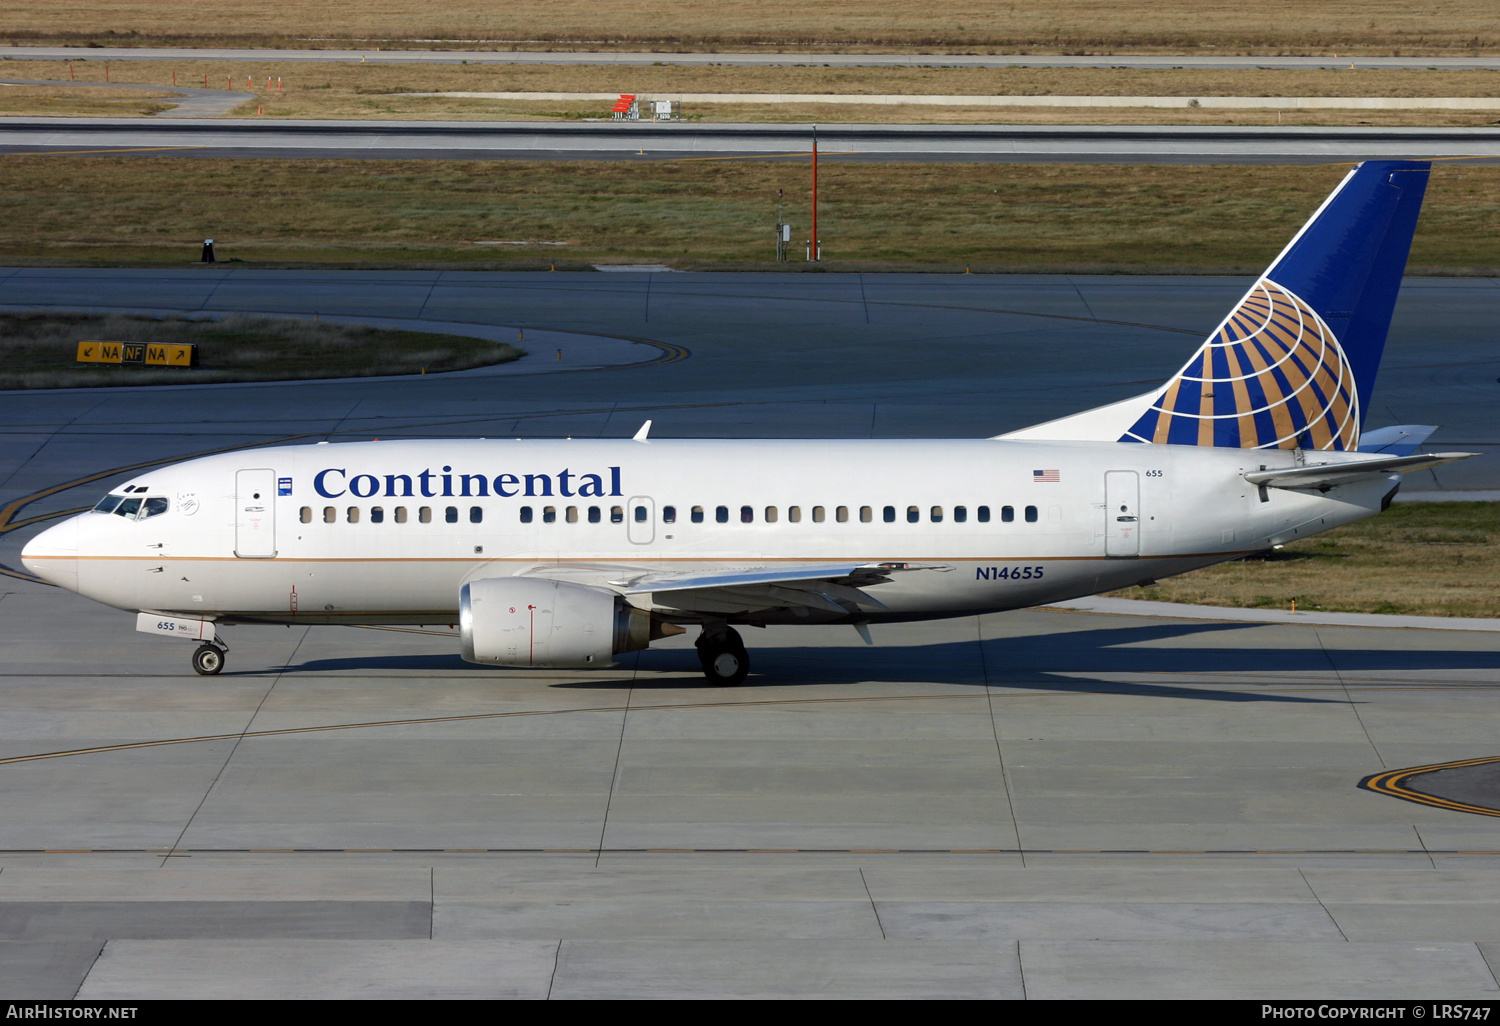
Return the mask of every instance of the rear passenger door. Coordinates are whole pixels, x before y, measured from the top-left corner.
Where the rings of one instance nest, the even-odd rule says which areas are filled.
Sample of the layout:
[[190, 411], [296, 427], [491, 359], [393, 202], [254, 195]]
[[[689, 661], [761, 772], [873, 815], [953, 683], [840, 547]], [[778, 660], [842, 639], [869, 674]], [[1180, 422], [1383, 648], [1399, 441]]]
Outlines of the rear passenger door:
[[1130, 558], [1139, 556], [1139, 536], [1140, 520], [1139, 497], [1139, 477], [1136, 471], [1111, 471], [1106, 473], [1106, 556], [1113, 558]]

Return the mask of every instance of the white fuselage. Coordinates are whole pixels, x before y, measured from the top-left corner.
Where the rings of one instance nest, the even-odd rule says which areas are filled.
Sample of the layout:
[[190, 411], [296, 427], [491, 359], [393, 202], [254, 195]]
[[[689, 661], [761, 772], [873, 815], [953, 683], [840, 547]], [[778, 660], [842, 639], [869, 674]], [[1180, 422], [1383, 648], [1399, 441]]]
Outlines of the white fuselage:
[[[845, 562], [932, 564], [935, 569], [901, 574], [866, 589], [881, 605], [860, 620], [920, 619], [1029, 606], [1141, 583], [1268, 548], [1376, 513], [1396, 488], [1396, 474], [1316, 492], [1251, 486], [1243, 472], [1294, 466], [1300, 452], [1118, 443], [987, 440], [930, 441], [418, 440], [275, 447], [202, 458], [142, 474], [111, 493], [167, 500], [165, 513], [134, 519], [108, 512], [83, 513], [33, 539], [22, 558], [37, 575], [109, 605], [230, 622], [454, 623], [463, 583], [559, 566], [607, 575], [612, 568], [721, 569]], [[704, 619], [636, 594], [629, 601], [670, 621]], [[836, 615], [800, 609], [751, 621], [839, 619]], [[1359, 460], [1358, 454], [1317, 453], [1319, 460]]]

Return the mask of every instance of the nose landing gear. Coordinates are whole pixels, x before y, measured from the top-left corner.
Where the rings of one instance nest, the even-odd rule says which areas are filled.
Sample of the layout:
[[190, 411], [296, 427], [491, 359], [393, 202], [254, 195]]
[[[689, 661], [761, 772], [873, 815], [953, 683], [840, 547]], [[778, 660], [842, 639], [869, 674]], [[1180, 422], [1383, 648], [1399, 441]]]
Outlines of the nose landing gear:
[[192, 665], [195, 672], [201, 675], [216, 675], [223, 669], [227, 647], [214, 644], [202, 644], [194, 652], [192, 658]]
[[697, 651], [704, 674], [710, 683], [716, 686], [734, 686], [744, 682], [749, 670], [749, 657], [739, 633], [726, 625], [705, 627], [696, 644]]

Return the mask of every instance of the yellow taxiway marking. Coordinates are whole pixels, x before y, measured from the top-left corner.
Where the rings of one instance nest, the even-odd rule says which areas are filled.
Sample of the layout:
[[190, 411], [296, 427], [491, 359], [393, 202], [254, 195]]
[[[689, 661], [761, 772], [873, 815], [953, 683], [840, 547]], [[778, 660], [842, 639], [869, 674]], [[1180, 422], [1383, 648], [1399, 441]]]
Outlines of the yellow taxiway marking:
[[0, 155], [1, 156], [60, 155], [78, 155], [153, 152], [165, 152], [209, 149], [209, 146], [160, 146], [156, 147], [128, 147], [74, 150], [19, 151]]
[[1417, 791], [1406, 786], [1409, 781], [1417, 777], [1442, 770], [1457, 769], [1500, 763], [1500, 756], [1491, 756], [1388, 771], [1373, 775], [1362, 780], [1359, 786], [1367, 790], [1419, 804], [1448, 810], [1500, 818], [1500, 808], [1491, 808], [1453, 800]]

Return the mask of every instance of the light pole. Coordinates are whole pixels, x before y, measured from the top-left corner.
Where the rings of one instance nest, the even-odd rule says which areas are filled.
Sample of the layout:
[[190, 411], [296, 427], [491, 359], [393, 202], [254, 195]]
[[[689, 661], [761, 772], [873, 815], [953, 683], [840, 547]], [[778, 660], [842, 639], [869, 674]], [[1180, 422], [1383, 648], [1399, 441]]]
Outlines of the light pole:
[[816, 125], [813, 129], [812, 152], [812, 194], [811, 217], [811, 239], [809, 245], [808, 259], [812, 261], [821, 261], [821, 248], [817, 225], [818, 207], [818, 150], [816, 134]]

